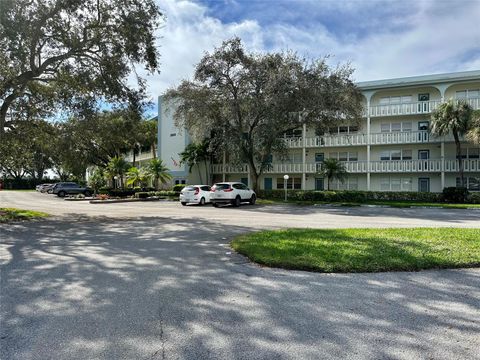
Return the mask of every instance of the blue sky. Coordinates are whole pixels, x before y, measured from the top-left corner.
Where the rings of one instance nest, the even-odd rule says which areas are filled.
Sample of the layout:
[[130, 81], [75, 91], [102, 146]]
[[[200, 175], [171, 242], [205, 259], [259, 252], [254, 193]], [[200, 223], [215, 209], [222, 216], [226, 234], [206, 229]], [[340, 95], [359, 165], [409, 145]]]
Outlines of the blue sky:
[[270, 51], [293, 50], [306, 57], [314, 58], [331, 55], [329, 61], [332, 65], [348, 62], [356, 69], [353, 75], [354, 80], [361, 81], [448, 72], [480, 69], [480, 31], [478, 27], [480, 16], [480, 0], [402, 0], [397, 1], [375, 0], [289, 0], [157, 0], [166, 17], [166, 23], [159, 32], [158, 44], [161, 55], [161, 73], [146, 78], [153, 101], [168, 88], [176, 85], [184, 78], [192, 78], [194, 66], [206, 51], [211, 51], [224, 40], [238, 35], [250, 51]]

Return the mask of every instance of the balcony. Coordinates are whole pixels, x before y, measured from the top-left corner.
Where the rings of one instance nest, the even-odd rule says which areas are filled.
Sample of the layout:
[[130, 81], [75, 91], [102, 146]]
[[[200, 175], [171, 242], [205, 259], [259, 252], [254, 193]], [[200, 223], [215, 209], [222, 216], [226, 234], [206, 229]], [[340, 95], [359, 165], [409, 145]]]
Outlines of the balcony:
[[[442, 160], [438, 159], [430, 159], [428, 160], [402, 160], [380, 161], [373, 161], [369, 163], [366, 161], [350, 161], [342, 162], [345, 166], [348, 173], [366, 173], [369, 171], [372, 173], [413, 173], [442, 172]], [[322, 163], [306, 163], [304, 172], [304, 164], [298, 163], [273, 163], [271, 167], [265, 170], [263, 174], [297, 174], [304, 173], [312, 174], [320, 172], [322, 168]], [[480, 159], [468, 159], [464, 161], [464, 172], [480, 172]], [[231, 174], [248, 173], [248, 169], [247, 165], [239, 166], [233, 166], [225, 165], [225, 174]], [[457, 160], [444, 160], [444, 172], [458, 172], [459, 168]], [[212, 164], [212, 173], [219, 174], [223, 173], [223, 164]]]
[[[443, 102], [439, 100], [433, 100], [429, 101], [406, 103], [398, 104], [376, 105], [371, 105], [369, 111], [370, 117], [397, 116], [402, 115], [411, 115], [428, 114], [432, 112], [437, 106]], [[480, 109], [480, 98], [473, 98], [471, 99], [466, 99], [469, 104], [471, 105], [474, 110]], [[366, 116], [366, 113], [363, 114]]]
[[[149, 152], [142, 152], [138, 154], [135, 157], [135, 162], [142, 161], [153, 159], [153, 156], [151, 151], [147, 151]], [[133, 155], [132, 153], [128, 153], [130, 154], [126, 155], [125, 160], [128, 162], [133, 162]]]
[[[400, 132], [374, 133], [369, 136], [366, 134], [350, 134], [330, 136], [325, 136], [309, 137], [305, 139], [305, 148], [338, 147], [375, 145], [402, 144], [433, 143], [443, 141], [454, 141], [453, 136], [449, 135], [444, 137], [437, 137], [433, 136], [427, 131], [414, 131], [410, 132]], [[286, 138], [287, 146], [290, 148], [302, 148], [304, 142], [303, 138]]]

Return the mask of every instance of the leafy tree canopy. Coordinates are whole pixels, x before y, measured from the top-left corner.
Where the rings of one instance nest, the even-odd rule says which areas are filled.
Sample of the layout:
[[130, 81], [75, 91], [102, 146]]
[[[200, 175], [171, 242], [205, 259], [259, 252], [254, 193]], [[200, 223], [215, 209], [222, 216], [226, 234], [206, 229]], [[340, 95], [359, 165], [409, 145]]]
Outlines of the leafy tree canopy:
[[137, 86], [132, 86], [127, 82], [136, 65], [142, 64], [148, 72], [155, 72], [158, 68], [158, 53], [155, 43], [155, 31], [160, 25], [163, 19], [155, 0], [1, 0], [0, 5], [0, 135], [12, 124], [6, 119], [15, 118], [20, 119], [47, 114], [61, 109], [84, 113], [98, 106], [99, 99], [112, 104], [127, 104], [138, 113], [144, 97], [145, 82], [137, 76]]
[[353, 70], [347, 65], [330, 68], [324, 59], [309, 61], [293, 53], [278, 53], [258, 54], [246, 52], [238, 38], [234, 38], [225, 42], [212, 53], [207, 53], [197, 65], [193, 81], [185, 80], [177, 87], [168, 91], [165, 97], [166, 102], [176, 106], [175, 115], [176, 123], [178, 127], [187, 129], [194, 140], [199, 142], [212, 134], [211, 147], [227, 153], [231, 162], [245, 162], [249, 165], [255, 188], [257, 187], [258, 178], [268, 166], [271, 153], [285, 153], [286, 145], [280, 138], [285, 131], [300, 127], [303, 123], [319, 129], [325, 129], [333, 124], [346, 121], [357, 122], [361, 119], [361, 94], [350, 78]]

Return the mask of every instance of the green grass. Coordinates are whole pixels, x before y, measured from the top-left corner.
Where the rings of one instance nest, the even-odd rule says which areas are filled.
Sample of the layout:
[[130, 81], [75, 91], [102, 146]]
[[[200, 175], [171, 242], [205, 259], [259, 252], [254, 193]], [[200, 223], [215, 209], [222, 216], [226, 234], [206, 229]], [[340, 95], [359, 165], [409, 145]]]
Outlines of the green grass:
[[239, 236], [232, 241], [233, 248], [253, 261], [268, 266], [275, 267], [323, 272], [369, 272], [392, 271], [416, 271], [424, 269], [443, 268], [476, 267], [480, 266], [480, 229], [444, 228], [392, 228], [388, 229], [293, 229], [270, 231], [263, 231]]
[[[288, 204], [300, 205], [300, 206], [323, 205], [351, 206], [372, 205], [377, 205], [393, 207], [399, 208], [420, 207], [433, 207], [455, 209], [465, 209], [476, 208], [480, 209], [480, 204], [449, 203], [434, 203], [426, 202], [404, 201], [370, 201], [359, 203], [361, 202], [333, 202], [311, 201], [298, 201], [295, 200], [291, 201], [287, 201]], [[285, 202], [281, 200], [258, 199], [256, 203], [264, 205], [279, 204], [285, 204]]]
[[36, 218], [41, 218], [49, 216], [48, 214], [42, 212], [12, 208], [0, 208], [0, 223], [18, 220], [28, 220]]

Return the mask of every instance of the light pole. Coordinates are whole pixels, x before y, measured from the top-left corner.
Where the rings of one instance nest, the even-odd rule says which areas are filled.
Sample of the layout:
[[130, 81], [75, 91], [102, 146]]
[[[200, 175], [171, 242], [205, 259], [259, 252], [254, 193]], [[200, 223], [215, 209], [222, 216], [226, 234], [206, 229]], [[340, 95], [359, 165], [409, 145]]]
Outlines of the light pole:
[[285, 200], [283, 201], [287, 202], [287, 182], [289, 178], [289, 175], [284, 175], [284, 186], [285, 196]]

